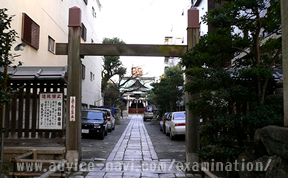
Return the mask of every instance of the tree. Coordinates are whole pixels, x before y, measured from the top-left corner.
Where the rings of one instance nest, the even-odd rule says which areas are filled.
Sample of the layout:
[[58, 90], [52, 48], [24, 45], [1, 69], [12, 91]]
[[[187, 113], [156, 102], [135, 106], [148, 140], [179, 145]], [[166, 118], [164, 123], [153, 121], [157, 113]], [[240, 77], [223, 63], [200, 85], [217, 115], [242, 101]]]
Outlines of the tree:
[[[119, 75], [120, 78], [123, 77], [126, 72], [126, 68], [124, 68], [121, 61], [119, 59], [121, 58], [118, 56], [104, 56], [103, 60], [102, 81], [102, 91], [104, 94], [104, 105], [113, 106], [115, 106], [120, 103], [115, 101], [119, 101], [121, 94], [120, 96], [119, 88], [118, 84], [114, 82], [111, 78], [116, 75]], [[109, 38], [104, 38], [102, 42], [104, 44], [125, 44], [125, 42], [120, 39], [116, 37], [115, 37], [111, 39]]]
[[[281, 65], [281, 33], [280, 0], [274, 0], [266, 1], [262, 0], [246, 1], [238, 0], [233, 0], [226, 3], [221, 7], [209, 11], [202, 19], [204, 23], [212, 26], [213, 31], [202, 37], [197, 45], [190, 51], [182, 57], [182, 63], [186, 68], [185, 72], [187, 77], [191, 79], [185, 86], [185, 90], [191, 94], [200, 93], [200, 98], [189, 102], [189, 108], [193, 113], [201, 115], [207, 121], [200, 127], [201, 139], [201, 147], [198, 152], [198, 156], [203, 159], [215, 159], [226, 162], [229, 159], [236, 159], [241, 152], [254, 150], [244, 143], [244, 141], [253, 141], [254, 132], [258, 128], [271, 124], [281, 125], [283, 121], [283, 108], [281, 99], [269, 96], [274, 92], [275, 81], [272, 76], [273, 71]], [[231, 61], [232, 59], [232, 65], [225, 67]]]
[[153, 100], [161, 109], [163, 113], [167, 112], [168, 111], [176, 111], [176, 106], [177, 108], [176, 102], [180, 99], [183, 94], [183, 92], [181, 88], [183, 85], [184, 80], [183, 79], [183, 72], [180, 66], [181, 65], [177, 65], [173, 67], [170, 67], [166, 69], [162, 79], [161, 79], [160, 83], [155, 83], [151, 84], [153, 87], [151, 95], [150, 100]]
[[[113, 76], [118, 75], [121, 77], [126, 73], [126, 68], [124, 68], [121, 61], [119, 59], [121, 58], [118, 56], [104, 56], [103, 61], [104, 65], [103, 63], [102, 80], [102, 91], [105, 91], [108, 81], [114, 82], [111, 79]], [[126, 43], [116, 37], [115, 37], [111, 39], [107, 38], [104, 38], [102, 42], [104, 44], [124, 44]]]
[[12, 44], [16, 41], [17, 36], [17, 32], [13, 29], [11, 29], [11, 22], [13, 18], [13, 16], [8, 16], [6, 13], [7, 9], [3, 8], [5, 9], [0, 9], [0, 52], [1, 56], [0, 61], [0, 68], [3, 70], [0, 70], [0, 106], [1, 106], [5, 103], [9, 102], [16, 90], [9, 87], [7, 87], [7, 80], [9, 76], [6, 69], [9, 67], [13, 67], [15, 68], [20, 65], [22, 65], [20, 61], [18, 65], [13, 65], [13, 56], [10, 51], [11, 49]]

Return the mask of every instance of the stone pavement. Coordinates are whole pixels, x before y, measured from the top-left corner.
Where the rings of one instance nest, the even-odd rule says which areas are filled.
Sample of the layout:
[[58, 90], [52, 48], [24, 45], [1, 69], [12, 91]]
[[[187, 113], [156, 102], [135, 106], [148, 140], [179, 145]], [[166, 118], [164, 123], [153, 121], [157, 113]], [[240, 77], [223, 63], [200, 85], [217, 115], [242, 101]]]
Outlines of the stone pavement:
[[[157, 155], [154, 149], [153, 145], [143, 122], [143, 117], [140, 115], [131, 115], [131, 119], [127, 127], [107, 159], [99, 160], [94, 161], [93, 163], [89, 163], [77, 172], [72, 173], [69, 177], [82, 178], [94, 178], [125, 177], [129, 178], [136, 177], [181, 177], [199, 177], [197, 176], [190, 173], [186, 173], [182, 170], [185, 168], [185, 164], [181, 162], [177, 162], [173, 160], [169, 159], [158, 159]], [[89, 164], [91, 165], [89, 168]]]

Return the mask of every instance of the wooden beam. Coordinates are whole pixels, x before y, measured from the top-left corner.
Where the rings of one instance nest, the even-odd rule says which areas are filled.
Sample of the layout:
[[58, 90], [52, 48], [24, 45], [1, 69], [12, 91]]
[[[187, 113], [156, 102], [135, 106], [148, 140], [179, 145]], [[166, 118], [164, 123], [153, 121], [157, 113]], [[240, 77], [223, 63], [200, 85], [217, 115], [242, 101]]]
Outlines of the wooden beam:
[[[191, 100], [196, 100], [200, 97], [199, 93], [193, 94], [191, 94], [186, 91], [185, 94], [185, 98], [186, 104], [185, 102], [186, 112], [186, 135], [185, 139], [186, 145], [185, 150], [186, 148], [186, 162], [190, 169], [193, 170], [192, 166], [193, 166], [194, 163], [199, 163], [199, 159], [197, 155], [197, 152], [200, 146], [199, 137], [199, 129], [198, 131], [200, 116], [190, 111], [187, 103]], [[187, 40], [188, 50], [193, 49], [199, 41], [200, 38], [199, 33], [200, 26], [199, 25], [199, 10], [195, 8], [192, 8], [188, 10], [188, 19], [187, 36]], [[193, 77], [191, 80], [187, 77], [185, 77], [185, 85], [189, 82], [193, 81]]]
[[288, 38], [288, 0], [281, 0], [281, 7], [282, 33], [282, 46], [283, 50], [282, 52], [283, 76], [283, 92], [284, 110], [284, 126], [287, 127], [288, 127], [288, 85], [288, 42], [287, 44]]
[[[187, 52], [187, 46], [185, 45], [152, 45], [146, 44], [148, 45], [142, 44], [104, 44], [86, 43], [80, 45], [80, 55], [99, 56], [107, 55], [108, 56], [160, 56], [179, 57]], [[67, 43], [57, 43], [56, 46], [56, 55], [67, 55], [68, 47]]]

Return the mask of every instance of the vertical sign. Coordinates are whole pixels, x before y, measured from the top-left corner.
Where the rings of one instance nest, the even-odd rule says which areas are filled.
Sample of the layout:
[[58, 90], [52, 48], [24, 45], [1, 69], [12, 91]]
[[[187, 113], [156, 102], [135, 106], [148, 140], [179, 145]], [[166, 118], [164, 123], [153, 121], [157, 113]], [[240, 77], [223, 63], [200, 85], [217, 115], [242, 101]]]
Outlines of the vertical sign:
[[40, 93], [40, 100], [39, 119], [39, 129], [62, 129], [63, 107], [63, 94], [61, 93]]
[[76, 97], [74, 96], [70, 96], [70, 121], [75, 121], [75, 111], [76, 101]]

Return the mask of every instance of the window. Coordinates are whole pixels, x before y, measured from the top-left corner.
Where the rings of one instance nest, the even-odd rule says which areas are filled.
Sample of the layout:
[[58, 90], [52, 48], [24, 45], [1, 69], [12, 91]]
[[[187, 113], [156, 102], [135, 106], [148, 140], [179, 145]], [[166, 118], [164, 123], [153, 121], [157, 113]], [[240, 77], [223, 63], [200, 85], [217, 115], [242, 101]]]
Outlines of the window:
[[94, 79], [94, 75], [91, 71], [90, 73], [90, 80], [93, 81]]
[[91, 43], [94, 43], [94, 41], [95, 40], [91, 39]]
[[81, 33], [81, 37], [82, 37], [85, 42], [86, 40], [86, 38], [87, 30], [84, 24], [82, 23]]
[[82, 64], [82, 79], [85, 79], [85, 65]]
[[26, 13], [22, 13], [22, 40], [26, 43], [38, 50], [39, 48], [39, 42], [40, 30], [40, 26], [29, 17]]
[[87, 6], [88, 3], [88, 0], [84, 0], [84, 2]]
[[168, 64], [169, 60], [169, 57], [165, 57], [164, 62], [166, 64]]
[[48, 51], [52, 52], [53, 54], [54, 52], [55, 41], [52, 37], [48, 36]]
[[95, 19], [96, 17], [96, 12], [93, 6], [92, 9], [92, 15]]

